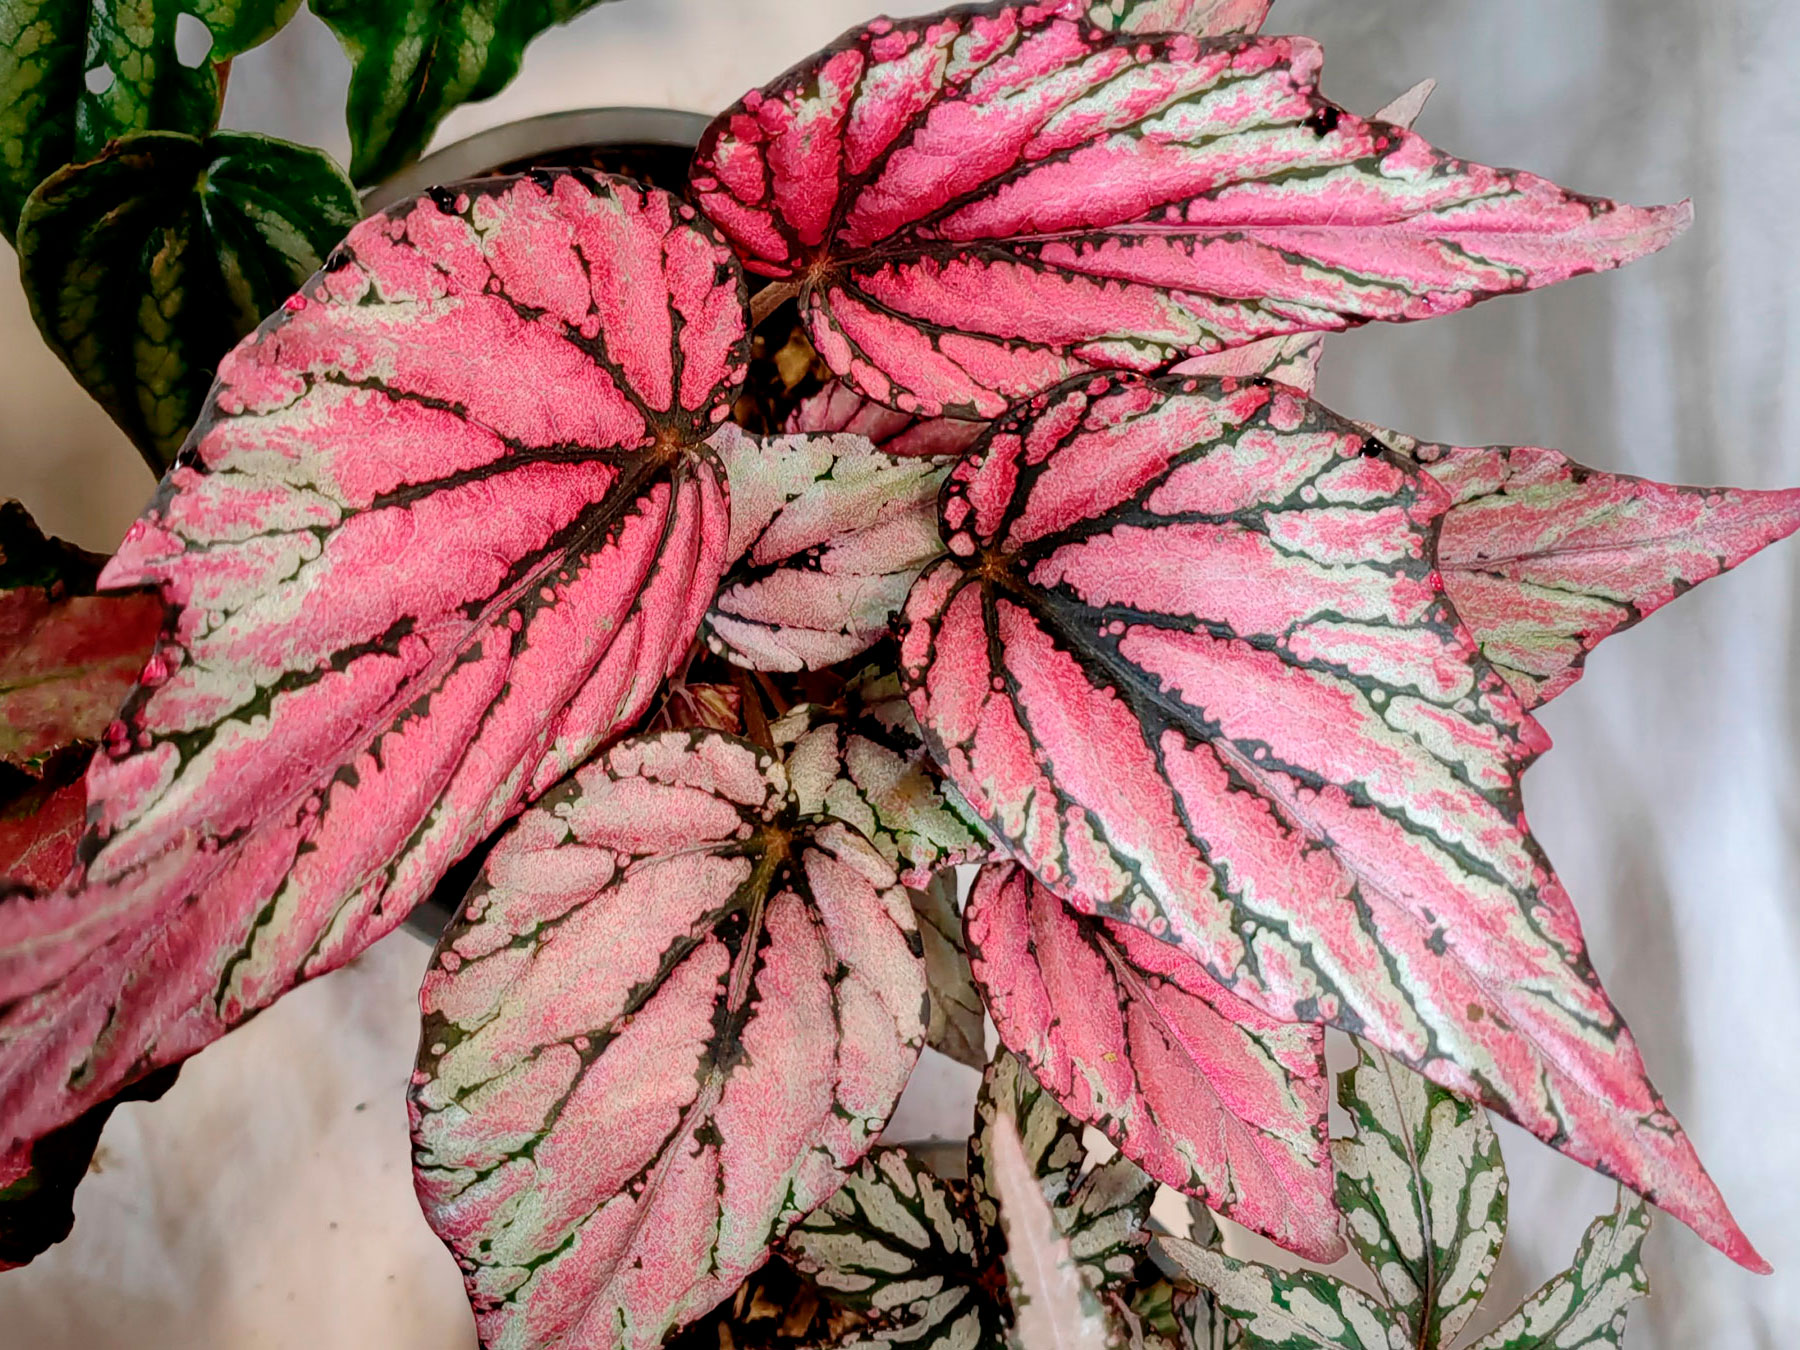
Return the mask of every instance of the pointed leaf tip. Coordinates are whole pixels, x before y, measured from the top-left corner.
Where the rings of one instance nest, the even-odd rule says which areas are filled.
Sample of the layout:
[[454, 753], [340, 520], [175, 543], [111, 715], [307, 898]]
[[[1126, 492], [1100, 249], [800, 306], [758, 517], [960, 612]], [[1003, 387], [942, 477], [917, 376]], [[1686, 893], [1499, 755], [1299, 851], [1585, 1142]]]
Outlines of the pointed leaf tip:
[[1373, 120], [1387, 122], [1410, 130], [1438, 85], [1437, 79], [1428, 77], [1422, 80], [1398, 96], [1375, 114]]

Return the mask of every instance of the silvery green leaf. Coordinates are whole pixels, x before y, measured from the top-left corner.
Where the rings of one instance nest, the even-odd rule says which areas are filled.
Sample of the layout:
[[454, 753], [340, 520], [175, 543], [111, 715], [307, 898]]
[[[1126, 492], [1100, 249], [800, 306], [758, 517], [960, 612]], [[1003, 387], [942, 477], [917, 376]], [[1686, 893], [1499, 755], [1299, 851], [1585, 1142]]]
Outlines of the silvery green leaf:
[[1597, 1219], [1585, 1233], [1571, 1268], [1547, 1282], [1499, 1327], [1474, 1345], [1470, 1350], [1616, 1350], [1621, 1345], [1629, 1306], [1648, 1292], [1648, 1280], [1641, 1259], [1641, 1245], [1649, 1229], [1649, 1212], [1643, 1200], [1622, 1190], [1614, 1213]]

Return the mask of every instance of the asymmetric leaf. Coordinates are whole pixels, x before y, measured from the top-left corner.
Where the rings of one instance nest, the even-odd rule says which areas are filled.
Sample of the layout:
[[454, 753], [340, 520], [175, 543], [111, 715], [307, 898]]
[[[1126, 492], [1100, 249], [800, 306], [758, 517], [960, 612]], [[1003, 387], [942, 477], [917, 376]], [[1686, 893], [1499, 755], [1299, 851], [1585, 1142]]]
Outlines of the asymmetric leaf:
[[1082, 1272], [1026, 1158], [1014, 1121], [1003, 1113], [995, 1118], [990, 1136], [989, 1172], [1006, 1242], [1005, 1261], [1016, 1326], [1009, 1343], [1018, 1350], [1106, 1350], [1109, 1340], [1102, 1308]]
[[786, 747], [790, 778], [805, 810], [844, 820], [875, 845], [909, 886], [924, 886], [938, 870], [987, 858], [993, 849], [985, 830], [956, 790], [944, 782], [926, 750], [896, 676], [871, 669], [849, 685], [841, 715], [802, 705], [774, 726], [775, 743]]
[[930, 1002], [928, 1045], [951, 1058], [980, 1071], [988, 1062], [985, 1044], [985, 1008], [972, 977], [963, 944], [961, 915], [957, 903], [957, 874], [952, 867], [937, 872], [923, 888], [909, 889], [922, 942]]
[[1438, 556], [1450, 597], [1487, 658], [1530, 708], [1554, 698], [1580, 678], [1586, 656], [1601, 640], [1638, 622], [1677, 596], [1800, 529], [1800, 489], [1765, 491], [1679, 487], [1587, 469], [1554, 450], [1531, 447], [1449, 448], [1382, 433], [1386, 442], [1415, 456], [1453, 496], [1439, 535]]
[[409, 202], [358, 227], [327, 268], [228, 360], [195, 437], [104, 575], [112, 585], [157, 584], [172, 614], [146, 677], [88, 776], [95, 823], [68, 891], [41, 902], [0, 904], [0, 1001], [16, 999], [0, 1018], [0, 1142], [35, 1137], [109, 1095], [131, 1075], [190, 1055], [296, 983], [339, 966], [399, 923], [461, 854], [651, 708], [661, 681], [682, 661], [723, 569], [727, 531], [723, 473], [705, 440], [729, 407], [746, 362], [743, 284], [727, 249], [673, 197], [577, 170], [498, 180]]
[[1491, 169], [1440, 153], [1406, 130], [1349, 115], [1318, 94], [1319, 47], [1306, 38], [1210, 38], [1107, 33], [1060, 6], [998, 5], [867, 24], [721, 114], [702, 139], [691, 176], [695, 200], [732, 237], [748, 267], [795, 291], [815, 347], [833, 371], [873, 399], [906, 412], [994, 417], [1013, 401], [1091, 367], [1155, 370], [1178, 360], [1289, 333], [1336, 330], [1373, 320], [1418, 320], [1630, 261], [1667, 244], [1689, 221], [1687, 206], [1639, 210], [1569, 193], [1533, 175]]
[[1241, 1261], [1177, 1237], [1164, 1237], [1162, 1246], [1184, 1272], [1211, 1293], [1217, 1305], [1240, 1324], [1248, 1342], [1262, 1350], [1414, 1350], [1414, 1345], [1385, 1308], [1350, 1285], [1313, 1271], [1286, 1272], [1252, 1261]]
[[260, 136], [223, 132], [204, 140], [171, 132], [143, 132], [109, 143], [95, 160], [58, 170], [31, 194], [19, 222], [20, 273], [34, 319], [51, 349], [134, 442], [157, 474], [169, 465], [204, 408], [219, 360], [308, 277], [362, 214], [354, 189], [328, 157], [315, 150]]
[[446, 937], [420, 994], [424, 1020], [413, 1097], [416, 1182], [428, 1219], [461, 1263], [484, 1346], [648, 1347], [726, 1298], [794, 1223], [829, 1199], [873, 1142], [896, 1102], [923, 1044], [925, 988], [910, 905], [883, 859], [842, 823], [804, 820], [781, 767], [750, 743], [713, 732], [670, 732], [623, 741], [542, 800], [499, 843]]
[[981, 1229], [981, 1249], [991, 1260], [1003, 1251], [991, 1139], [998, 1118], [1012, 1121], [1027, 1160], [1085, 1279], [1097, 1293], [1118, 1288], [1133, 1277], [1143, 1260], [1150, 1237], [1149, 1219], [1158, 1186], [1144, 1171], [1123, 1157], [1114, 1157], [1082, 1173], [1085, 1152], [1082, 1125], [1067, 1114], [1043, 1088], [1018, 1057], [1002, 1049], [987, 1066], [977, 1101], [975, 1127], [969, 1139], [969, 1178]]
[[1360, 1034], [1446, 1086], [1489, 1104], [1573, 1157], [1619, 1176], [1748, 1266], [1761, 1264], [1644, 1073], [1636, 1045], [1588, 964], [1573, 908], [1523, 821], [1518, 773], [1547, 741], [1446, 604], [1431, 556], [1445, 490], [1358, 430], [1282, 386], [1118, 376], [1077, 381], [1020, 406], [965, 457], [945, 489], [941, 514], [949, 555], [925, 572], [909, 597], [900, 663], [915, 713], [950, 780], [1016, 858], [1073, 905], [1173, 942], [1233, 992], [1277, 1019], [1329, 1022]]
[[897, 457], [960, 455], [986, 428], [985, 422], [945, 417], [925, 418], [887, 408], [855, 391], [841, 380], [832, 380], [789, 414], [786, 432], [849, 433], [866, 437], [876, 449]]
[[1354, 1124], [1354, 1136], [1333, 1141], [1332, 1152], [1338, 1168], [1338, 1201], [1351, 1243], [1377, 1280], [1410, 1345], [1449, 1346], [1482, 1300], [1504, 1239], [1507, 1220], [1507, 1182], [1499, 1144], [1483, 1109], [1460, 1099], [1362, 1045], [1358, 1065], [1339, 1080], [1339, 1099]]
[[1622, 1341], [1629, 1306], [1648, 1292], [1648, 1282], [1641, 1258], [1641, 1245], [1649, 1230], [1649, 1214], [1641, 1203], [1622, 1195], [1614, 1214], [1597, 1219], [1585, 1233], [1571, 1268], [1548, 1282], [1528, 1299], [1518, 1312], [1472, 1346], [1469, 1350], [1617, 1350]]
[[364, 186], [379, 182], [418, 156], [444, 117], [464, 102], [488, 99], [501, 91], [518, 72], [525, 47], [546, 28], [565, 23], [594, 6], [600, 0], [308, 0], [312, 9], [336, 34], [350, 58], [352, 70], [347, 111], [352, 147], [351, 173]]
[[986, 865], [977, 878], [965, 918], [972, 968], [1004, 1042], [1075, 1118], [1097, 1126], [1144, 1171], [1312, 1260], [1331, 1261], [1341, 1254], [1326, 1133], [1326, 1084], [1322, 1034], [1317, 1028], [1277, 1022], [1227, 992], [1179, 950], [1129, 926], [1077, 915], [1012, 863]]
[[730, 478], [732, 566], [705, 621], [710, 645], [736, 664], [770, 672], [817, 669], [855, 657], [886, 635], [915, 576], [943, 550], [937, 531], [936, 496], [949, 467], [945, 460], [896, 458], [876, 450], [862, 436], [802, 434], [765, 439], [722, 430], [717, 446]]
[[786, 1240], [785, 1254], [834, 1299], [879, 1316], [879, 1328], [833, 1343], [836, 1350], [862, 1350], [876, 1346], [902, 1346], [920, 1350], [983, 1350], [1003, 1344], [1008, 1316], [978, 1279], [978, 1251], [966, 1193], [958, 1184], [942, 1180], [900, 1148], [882, 1148], [868, 1156], [837, 1193], [794, 1228]]
[[[63, 165], [94, 159], [109, 141], [138, 131], [158, 130], [205, 138], [217, 124], [223, 93], [217, 67], [271, 37], [296, 11], [300, 0], [10, 0], [0, 11], [0, 232], [11, 243], [26, 198], [40, 182]], [[185, 15], [200, 21], [211, 36], [210, 46], [198, 62], [183, 62], [178, 51], [177, 21]]]

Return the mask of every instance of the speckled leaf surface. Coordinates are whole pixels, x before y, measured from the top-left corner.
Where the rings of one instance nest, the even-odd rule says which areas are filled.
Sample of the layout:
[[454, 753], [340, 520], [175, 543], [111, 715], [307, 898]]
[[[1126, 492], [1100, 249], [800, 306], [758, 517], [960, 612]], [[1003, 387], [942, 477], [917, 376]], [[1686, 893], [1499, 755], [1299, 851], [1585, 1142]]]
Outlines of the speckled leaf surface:
[[1087, 20], [1106, 31], [1132, 35], [1164, 33], [1188, 33], [1202, 38], [1257, 31], [1263, 25], [1271, 5], [1271, 0], [1070, 0], [1063, 8], [1086, 14]]
[[61, 169], [36, 188], [25, 205], [17, 234], [21, 276], [34, 319], [50, 348], [127, 434], [158, 473], [170, 463], [203, 409], [220, 359], [314, 271], [362, 214], [354, 190], [333, 162], [319, 151], [266, 137], [226, 132], [203, 139], [161, 131], [137, 133], [107, 145], [95, 160]]
[[650, 1347], [730, 1294], [791, 1225], [829, 1199], [873, 1142], [897, 1100], [923, 1043], [925, 983], [910, 906], [886, 862], [841, 822], [806, 820], [779, 764], [750, 743], [713, 732], [669, 732], [622, 741], [528, 811], [492, 853], [457, 922], [447, 931], [421, 993], [424, 1021], [413, 1095], [416, 1184], [429, 1221], [460, 1261], [485, 1347]]
[[1332, 1143], [1338, 1174], [1338, 1201], [1352, 1246], [1375, 1276], [1410, 1345], [1450, 1346], [1480, 1303], [1499, 1255], [1507, 1224], [1507, 1181], [1499, 1144], [1483, 1109], [1460, 1099], [1363, 1045], [1357, 1065], [1339, 1079], [1338, 1096], [1355, 1133]]
[[986, 1067], [976, 1105], [975, 1126], [969, 1141], [969, 1180], [980, 1224], [981, 1250], [994, 1260], [1003, 1250], [992, 1143], [996, 1120], [1004, 1116], [1012, 1122], [1027, 1160], [1085, 1279], [1095, 1292], [1121, 1291], [1139, 1269], [1150, 1238], [1150, 1209], [1157, 1190], [1155, 1181], [1129, 1160], [1117, 1156], [1084, 1171], [1085, 1150], [1082, 1125], [1061, 1108], [1018, 1057], [1002, 1047]]
[[923, 417], [890, 409], [864, 396], [841, 380], [833, 380], [800, 404], [789, 416], [785, 429], [789, 432], [847, 432], [865, 437], [879, 450], [896, 457], [955, 456], [966, 450], [985, 428], [986, 422], [946, 417]]
[[359, 226], [329, 267], [227, 359], [199, 431], [102, 578], [114, 585], [156, 585], [171, 609], [165, 637], [87, 779], [95, 820], [70, 888], [41, 902], [0, 905], [0, 1140], [31, 1138], [83, 1112], [133, 1074], [190, 1055], [299, 981], [337, 967], [399, 923], [459, 856], [652, 706], [660, 684], [683, 657], [725, 564], [724, 476], [706, 442], [743, 375], [745, 326], [741, 278], [722, 243], [673, 198], [581, 172], [542, 174], [406, 203]]
[[1003, 1041], [1076, 1119], [1095, 1125], [1148, 1174], [1313, 1260], [1331, 1261], [1341, 1254], [1326, 1131], [1326, 1090], [1322, 1034], [1317, 1028], [1276, 1021], [1223, 990], [1196, 962], [1139, 930], [1077, 914], [1012, 863], [984, 866], [971, 894], [965, 922], [972, 967]]
[[817, 669], [856, 657], [886, 635], [916, 575], [943, 550], [937, 528], [936, 498], [949, 466], [945, 460], [894, 457], [873, 448], [865, 437], [848, 433], [757, 438], [732, 428], [721, 431], [717, 446], [730, 478], [732, 565], [705, 620], [709, 644], [736, 664], [770, 672]]
[[[110, 140], [138, 131], [159, 130], [204, 138], [216, 125], [223, 93], [217, 66], [270, 38], [298, 10], [297, 0], [11, 0], [0, 11], [0, 232], [11, 243], [26, 198], [40, 182], [65, 164], [93, 160]], [[184, 64], [178, 51], [177, 22], [183, 13], [201, 21], [212, 43], [200, 61]]]
[[1495, 170], [1441, 153], [1407, 130], [1347, 114], [1318, 94], [1320, 48], [1306, 38], [1110, 34], [1061, 8], [1000, 5], [864, 26], [721, 114], [700, 143], [692, 175], [694, 198], [731, 237], [749, 268], [794, 286], [816, 350], [858, 390], [900, 411], [986, 417], [1085, 368], [1150, 369], [1272, 336], [1434, 316], [1635, 259], [1668, 243], [1689, 221], [1687, 206], [1637, 209], [1570, 193], [1528, 173]]
[[1089, 1285], [1025, 1155], [1014, 1121], [1003, 1113], [995, 1118], [989, 1137], [988, 1169], [1006, 1245], [1004, 1260], [1015, 1325], [1008, 1344], [1016, 1350], [1105, 1350], [1111, 1340], [1101, 1303]]
[[1172, 367], [1170, 373], [1216, 378], [1233, 377], [1241, 379], [1267, 378], [1294, 388], [1310, 396], [1314, 392], [1324, 341], [1323, 335], [1302, 333], [1279, 338], [1265, 339], [1210, 355], [1191, 358]]
[[1551, 1279], [1495, 1330], [1471, 1346], [1469, 1350], [1620, 1350], [1630, 1305], [1648, 1293], [1648, 1284], [1640, 1249], [1649, 1229], [1649, 1213], [1639, 1201], [1623, 1195], [1614, 1214], [1597, 1219], [1585, 1233], [1571, 1269]]
[[375, 184], [423, 152], [442, 119], [464, 102], [491, 98], [517, 75], [526, 45], [546, 28], [564, 23], [595, 6], [600, 0], [309, 0], [310, 7], [336, 34], [348, 54], [352, 68], [347, 110], [352, 146], [351, 173], [359, 185]]
[[790, 1232], [783, 1253], [834, 1300], [869, 1312], [879, 1319], [876, 1327], [833, 1343], [838, 1350], [894, 1345], [915, 1350], [986, 1350], [1003, 1345], [1009, 1314], [979, 1281], [976, 1229], [963, 1186], [942, 1180], [900, 1148], [881, 1148], [866, 1157], [840, 1190]]
[[1417, 457], [1454, 498], [1440, 531], [1438, 555], [1449, 595], [1486, 656], [1530, 708], [1553, 698], [1580, 679], [1587, 654], [1605, 638], [1634, 624], [1685, 592], [1800, 529], [1800, 492], [1680, 487], [1588, 469], [1554, 450], [1532, 447], [1457, 447], [1423, 444], [1385, 432], [1383, 437]]
[[851, 682], [841, 711], [802, 705], [774, 726], [777, 743], [786, 746], [791, 780], [807, 812], [830, 815], [853, 826], [899, 869], [908, 886], [924, 886], [938, 870], [988, 858], [993, 847], [986, 830], [957, 790], [945, 782], [927, 751], [896, 675], [872, 667]]
[[1523, 821], [1518, 774], [1547, 741], [1446, 603], [1431, 554], [1446, 490], [1354, 427], [1283, 387], [1117, 376], [1077, 381], [1019, 407], [960, 463], [941, 501], [948, 557], [926, 571], [909, 596], [901, 662], [913, 708], [946, 775], [1014, 856], [1072, 904], [1175, 943], [1231, 991], [1275, 1018], [1330, 1022], [1358, 1033], [1444, 1085], [1486, 1102], [1577, 1159], [1617, 1174], [1748, 1266], [1761, 1264], [1644, 1072], [1635, 1043], [1588, 964], [1574, 909]]
[[6, 892], [21, 887], [36, 893], [50, 892], [59, 886], [75, 863], [77, 846], [86, 826], [87, 791], [79, 772], [70, 782], [32, 781], [0, 804], [0, 904]]
[[939, 1052], [980, 1072], [988, 1061], [985, 1044], [985, 1008], [973, 980], [963, 942], [961, 913], [957, 901], [958, 880], [954, 869], [947, 868], [936, 873], [924, 887], [908, 889], [922, 941], [930, 1002], [928, 1044]]
[[1238, 1260], [1180, 1238], [1163, 1238], [1163, 1247], [1180, 1268], [1211, 1294], [1218, 1307], [1239, 1323], [1246, 1343], [1260, 1350], [1414, 1350], [1414, 1346], [1386, 1308], [1354, 1287], [1313, 1271], [1286, 1272], [1255, 1262]]

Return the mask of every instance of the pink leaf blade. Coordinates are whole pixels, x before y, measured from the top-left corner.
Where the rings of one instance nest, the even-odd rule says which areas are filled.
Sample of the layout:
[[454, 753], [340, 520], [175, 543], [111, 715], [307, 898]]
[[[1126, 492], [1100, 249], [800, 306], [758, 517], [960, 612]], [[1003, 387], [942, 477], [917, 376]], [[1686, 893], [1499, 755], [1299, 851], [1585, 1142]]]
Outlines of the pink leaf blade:
[[1237, 996], [1282, 1020], [1324, 1021], [1355, 1031], [1453, 1090], [1477, 1097], [1576, 1159], [1619, 1176], [1745, 1265], [1760, 1263], [1645, 1073], [1634, 1041], [1590, 967], [1573, 909], [1523, 820], [1518, 774], [1545, 743], [1541, 730], [1486, 661], [1442, 594], [1431, 549], [1446, 490], [1355, 428], [1280, 386], [1112, 376], [1071, 384], [1019, 407], [962, 461], [942, 500], [948, 558], [927, 570], [910, 596], [900, 664], [915, 713], [946, 774], [1011, 854], [1071, 904], [1176, 944]]
[[702, 140], [692, 175], [695, 197], [756, 271], [795, 281], [814, 346], [840, 378], [879, 403], [920, 416], [995, 417], [1011, 402], [1095, 367], [1150, 370], [1267, 338], [1382, 321], [1416, 321], [1626, 263], [1664, 246], [1688, 225], [1688, 205], [1642, 209], [1580, 196], [1530, 174], [1492, 169], [1441, 153], [1399, 126], [1353, 117], [1318, 94], [1319, 47], [1303, 37], [1215, 39], [1106, 33], [1063, 8], [995, 5], [899, 22], [876, 20], [723, 113]]
[[878, 451], [901, 458], [918, 456], [955, 457], [967, 449], [985, 428], [987, 423], [947, 417], [926, 418], [903, 413], [877, 404], [839, 380], [832, 380], [796, 408], [785, 427], [786, 432], [850, 433], [866, 437]]
[[1310, 1260], [1329, 1262], [1342, 1254], [1326, 1128], [1328, 1084], [1320, 1029], [1272, 1020], [1221, 988], [1190, 958], [1126, 925], [1106, 924], [1073, 912], [1014, 864], [993, 864], [979, 874], [966, 917], [972, 965], [1002, 1038], [1074, 1118], [1096, 1126], [1148, 1174]]
[[399, 922], [454, 860], [649, 708], [659, 684], [685, 652], [727, 561], [724, 475], [706, 440], [729, 407], [748, 360], [743, 281], [729, 250], [692, 210], [666, 194], [583, 172], [549, 172], [437, 191], [363, 223], [299, 294], [227, 358], [193, 439], [105, 572], [110, 585], [156, 584], [172, 613], [165, 635], [87, 783], [94, 823], [67, 891], [30, 911], [0, 905], [0, 986], [14, 1002], [0, 1021], [0, 1138], [33, 1138], [109, 1095], [130, 1074], [192, 1054], [299, 981], [338, 967]]
[[1587, 654], [1604, 639], [1637, 623], [1680, 595], [1800, 529], [1800, 489], [1768, 491], [1680, 487], [1585, 468], [1553, 450], [1534, 447], [1444, 447], [1402, 440], [1455, 499], [1442, 524], [1438, 549], [1448, 594], [1485, 654], [1531, 708], [1551, 699], [1580, 679]]
[[448, 931], [420, 996], [426, 1019], [412, 1097], [418, 1190], [428, 1218], [462, 1265], [484, 1345], [547, 1344], [648, 1347], [726, 1298], [794, 1223], [830, 1199], [874, 1141], [920, 1052], [925, 988], [908, 900], [879, 856], [842, 824], [801, 822], [780, 765], [749, 743], [712, 732], [671, 732], [623, 741], [525, 814], [490, 857], [459, 921]]
[[715, 438], [732, 487], [732, 565], [705, 619], [708, 644], [735, 664], [758, 670], [790, 672], [822, 668], [856, 657], [887, 635], [915, 576], [943, 550], [937, 529], [936, 498], [950, 465], [939, 459], [890, 457], [859, 435], [840, 434], [756, 438], [732, 427]]

